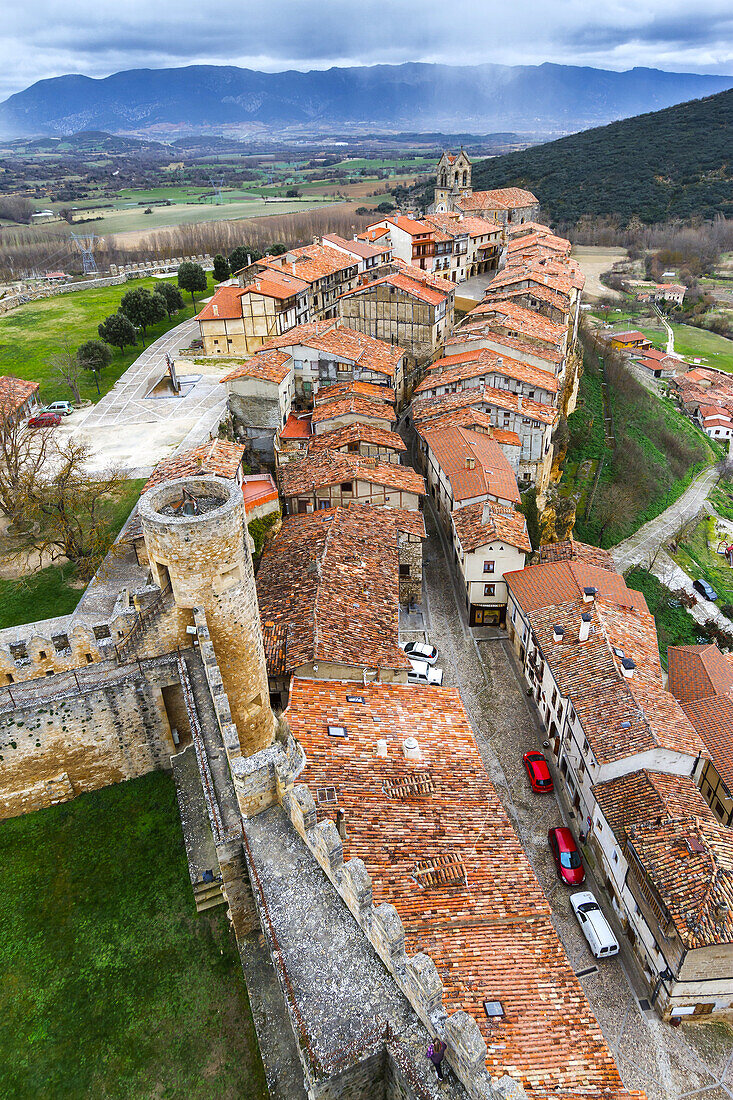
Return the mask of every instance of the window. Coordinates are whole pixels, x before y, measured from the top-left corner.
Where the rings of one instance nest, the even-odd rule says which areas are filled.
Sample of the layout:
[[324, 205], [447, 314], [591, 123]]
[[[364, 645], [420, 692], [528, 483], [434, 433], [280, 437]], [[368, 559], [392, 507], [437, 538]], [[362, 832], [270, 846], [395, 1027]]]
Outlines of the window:
[[484, 584], [484, 596], [495, 596], [495, 584]]
[[353, 493], [353, 483], [351, 481], [342, 483], [340, 487], [343, 493]]
[[409, 564], [399, 564], [399, 577], [410, 577], [410, 568]]
[[495, 564], [494, 560], [486, 560], [483, 564], [483, 573], [494, 573], [495, 568]]

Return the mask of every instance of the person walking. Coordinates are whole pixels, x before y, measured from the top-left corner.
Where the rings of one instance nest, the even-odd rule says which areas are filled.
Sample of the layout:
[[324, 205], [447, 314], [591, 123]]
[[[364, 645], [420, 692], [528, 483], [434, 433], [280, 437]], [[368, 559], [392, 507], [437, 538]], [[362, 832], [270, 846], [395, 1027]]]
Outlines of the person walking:
[[445, 1055], [446, 1045], [436, 1036], [428, 1048], [427, 1053], [428, 1058], [434, 1066], [438, 1079], [442, 1081], [444, 1077], [442, 1066], [442, 1062]]

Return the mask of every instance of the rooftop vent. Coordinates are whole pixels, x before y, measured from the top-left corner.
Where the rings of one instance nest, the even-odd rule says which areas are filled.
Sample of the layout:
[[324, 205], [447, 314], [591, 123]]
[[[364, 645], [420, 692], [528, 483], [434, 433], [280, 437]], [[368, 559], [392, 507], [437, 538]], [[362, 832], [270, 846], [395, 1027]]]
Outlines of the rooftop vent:
[[583, 588], [583, 601], [586, 603], [593, 602], [597, 594], [597, 588], [591, 586]]
[[579, 641], [582, 642], [586, 641], [589, 637], [592, 618], [589, 613], [584, 613], [582, 616], [579, 631]]
[[465, 463], [466, 469], [471, 470], [475, 469], [475, 458], [471, 456], [466, 456]]
[[398, 778], [387, 778], [383, 784], [383, 791], [389, 798], [400, 799], [425, 797], [435, 792], [435, 785], [431, 771], [409, 772]]
[[626, 721], [620, 723], [620, 729], [625, 730], [626, 730], [630, 729], [632, 725], [631, 721], [626, 720]]
[[405, 758], [412, 761], [420, 761], [422, 757], [421, 751], [416, 737], [412, 736], [408, 736], [403, 742], [403, 750]]
[[355, 695], [346, 695], [346, 701], [351, 703], [355, 703], [363, 705], [365, 704], [365, 699], [363, 696]]
[[565, 632], [564, 628], [559, 625], [553, 625], [553, 642], [557, 643], [561, 642], [564, 636]]
[[347, 739], [348, 735], [346, 726], [340, 725], [332, 725], [328, 724], [328, 735], [333, 738]]
[[420, 861], [416, 864], [414, 876], [419, 885], [424, 888], [460, 885], [465, 885], [466, 877], [465, 868], [461, 860], [451, 856], [438, 856], [430, 860]]
[[388, 745], [387, 740], [382, 738], [377, 741], [376, 746], [376, 755], [382, 758], [386, 758], [388, 754]]
[[634, 672], [636, 665], [632, 658], [624, 657], [621, 662], [623, 674], [625, 678], [629, 679], [633, 678]]

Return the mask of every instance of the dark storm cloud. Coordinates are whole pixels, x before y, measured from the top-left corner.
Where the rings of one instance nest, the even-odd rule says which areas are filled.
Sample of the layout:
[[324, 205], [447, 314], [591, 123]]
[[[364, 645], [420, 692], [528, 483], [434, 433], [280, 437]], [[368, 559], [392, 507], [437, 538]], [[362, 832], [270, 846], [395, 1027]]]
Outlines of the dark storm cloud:
[[644, 0], [608, 0], [600, 5], [583, 0], [451, 0], [303, 0], [245, 0], [236, 5], [186, 0], [56, 0], [19, 0], [6, 6], [0, 52], [0, 96], [20, 89], [41, 78], [72, 72], [100, 77], [121, 69], [202, 63], [233, 64], [269, 70], [323, 68], [335, 65], [436, 61], [452, 64], [537, 64], [548, 61], [621, 69], [641, 65], [677, 70], [730, 73], [733, 69], [733, 23], [730, 0]]

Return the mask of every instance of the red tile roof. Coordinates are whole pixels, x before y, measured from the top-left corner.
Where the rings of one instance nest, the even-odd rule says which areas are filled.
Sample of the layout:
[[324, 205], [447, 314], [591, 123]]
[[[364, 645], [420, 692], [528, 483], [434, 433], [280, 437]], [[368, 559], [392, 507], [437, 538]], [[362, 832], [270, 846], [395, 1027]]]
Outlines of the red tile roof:
[[277, 487], [270, 474], [266, 473], [247, 475], [243, 476], [242, 488], [245, 510], [247, 515], [257, 508], [269, 502], [278, 501], [278, 494]]
[[214, 475], [234, 480], [241, 467], [245, 450], [245, 446], [220, 439], [214, 439], [192, 449], [163, 460], [158, 463], [143, 488], [142, 493], [161, 483], [179, 478], [203, 474]]
[[321, 320], [303, 324], [290, 329], [285, 333], [266, 342], [262, 349], [278, 348], [283, 349], [304, 346], [329, 353], [394, 380], [404, 353], [403, 349], [348, 327], [335, 320]]
[[421, 423], [416, 426], [417, 433], [422, 439], [424, 431], [451, 426], [462, 426], [478, 432], [485, 432], [500, 445], [521, 447], [521, 440], [517, 433], [496, 427], [492, 424], [491, 417], [486, 413], [472, 407], [468, 406], [443, 413]]
[[727, 694], [733, 691], [733, 662], [729, 656], [723, 654], [714, 643], [700, 645], [672, 646], [668, 647], [668, 686], [673, 695], [683, 704], [715, 695]]
[[309, 284], [325, 277], [343, 272], [350, 268], [356, 268], [357, 262], [354, 258], [327, 246], [312, 244], [290, 250], [280, 258], [267, 257], [257, 262], [258, 270], [266, 270], [283, 271]]
[[39, 392], [39, 383], [10, 376], [0, 376], [0, 414], [5, 416], [14, 414], [20, 408], [35, 394]]
[[554, 322], [533, 310], [528, 309], [504, 297], [498, 297], [494, 300], [482, 302], [463, 319], [462, 328], [467, 326], [474, 320], [485, 314], [503, 319], [504, 323], [501, 327], [507, 327], [519, 337], [526, 336], [541, 340], [554, 346], [559, 346], [565, 334], [565, 327]]
[[289, 376], [293, 367], [292, 355], [274, 348], [259, 352], [250, 359], [243, 362], [219, 380], [224, 383], [244, 377], [262, 380], [279, 385]]
[[330, 431], [309, 437], [308, 452], [312, 454], [328, 450], [340, 450], [347, 447], [351, 443], [363, 443], [399, 452], [406, 452], [406, 447], [402, 439], [397, 433], [362, 423], [353, 423], [338, 426]]
[[597, 802], [614, 833], [621, 843], [625, 843], [628, 832], [642, 822], [653, 821], [661, 817], [679, 818], [686, 814], [693, 814], [705, 819], [715, 818], [692, 777], [665, 774], [643, 769], [593, 786], [593, 792]]
[[389, 402], [393, 403], [395, 399], [395, 392], [393, 388], [373, 383], [352, 380], [330, 384], [323, 384], [314, 395], [314, 404], [320, 405], [339, 398], [352, 395], [385, 403]]
[[475, 191], [465, 199], [455, 205], [467, 210], [482, 209], [489, 209], [506, 210], [538, 204], [538, 199], [529, 191], [515, 187], [509, 187], [483, 191]]
[[347, 415], [357, 415], [367, 422], [377, 420], [391, 425], [395, 419], [394, 406], [355, 395], [348, 395], [343, 397], [337, 397], [316, 407], [312, 414], [312, 424], [331, 421]]
[[544, 563], [562, 561], [577, 561], [602, 568], [611, 572], [616, 572], [611, 552], [570, 538], [570, 539], [544, 545], [539, 548], [540, 561]]
[[[549, 906], [483, 766], [457, 690], [376, 683], [359, 684], [295, 678], [286, 717], [308, 760], [300, 778], [316, 796], [319, 787], [335, 787], [337, 804], [318, 806], [319, 818], [334, 818], [338, 807], [345, 813], [344, 859], [362, 858], [372, 879], [374, 905], [393, 903], [403, 923], [407, 956], [423, 951], [433, 959], [443, 982], [444, 1011], [467, 1010], [488, 1042], [487, 1068], [494, 1079], [508, 1073], [538, 1100], [552, 1098], [614, 1100], [628, 1097], [599, 1028], [553, 928]], [[451, 856], [460, 871], [454, 884], [438, 885], [417, 877], [418, 868]], [[405, 760], [401, 743], [410, 735], [416, 736], [423, 756], [419, 763]], [[505, 1015], [489, 1024], [482, 1004], [484, 1000], [501, 1000]], [[326, 731], [335, 722], [346, 727], [348, 736], [335, 742]], [[377, 738], [387, 741], [387, 757], [375, 756]], [[416, 780], [424, 782], [424, 794], [409, 793]]]
[[428, 224], [416, 220], [402, 215], [389, 216], [385, 219], [387, 223], [395, 226], [404, 232], [414, 236], [424, 236], [430, 234], [431, 228]]
[[469, 406], [485, 404], [519, 414], [523, 417], [542, 424], [555, 424], [559, 414], [556, 409], [509, 391], [487, 386], [466, 390], [461, 393], [444, 394], [434, 397], [417, 395], [412, 405], [413, 417], [416, 424], [448, 411]]
[[266, 545], [255, 580], [264, 635], [269, 644], [268, 672], [271, 676], [282, 675], [313, 661], [326, 661], [360, 668], [409, 670], [409, 661], [398, 645], [399, 571], [398, 531], [386, 508], [337, 508], [284, 518], [280, 532]]
[[424, 479], [410, 467], [382, 462], [351, 453], [335, 452], [326, 452], [321, 454], [309, 455], [299, 461], [289, 463], [280, 471], [281, 491], [284, 498], [290, 498], [343, 482], [357, 480], [382, 486], [389, 490], [400, 491], [422, 496], [425, 491]]
[[[489, 349], [478, 349], [472, 353], [473, 357], [457, 364], [452, 364], [445, 360], [438, 360], [433, 363], [428, 374], [414, 391], [415, 395], [422, 393], [435, 393], [438, 387], [483, 377], [497, 373], [553, 394], [558, 393], [559, 385], [556, 375], [540, 368]], [[457, 358], [452, 355], [449, 360]]]
[[335, 234], [324, 235], [323, 240], [326, 244], [333, 244], [363, 259], [368, 259], [381, 256], [390, 251], [390, 246], [386, 244], [378, 246], [361, 240], [348, 240]]
[[487, 501], [474, 503], [458, 509], [452, 513], [452, 521], [459, 541], [464, 551], [468, 553], [495, 540], [499, 540], [527, 553], [531, 553], [532, 547], [528, 536], [525, 517], [512, 508]]
[[308, 439], [311, 435], [311, 415], [297, 414], [291, 412], [288, 417], [285, 425], [278, 435], [281, 440], [298, 439]]
[[424, 284], [400, 272], [394, 272], [356, 288], [341, 295], [342, 298], [350, 297], [361, 294], [369, 293], [376, 287], [380, 285], [389, 285], [431, 305], [436, 306], [442, 303], [449, 294], [450, 290], [443, 291]]
[[551, 347], [547, 344], [532, 343], [528, 333], [517, 336], [507, 335], [497, 329], [495, 321], [487, 321], [483, 324], [473, 325], [459, 331], [445, 343], [449, 347], [456, 347], [469, 342], [488, 348], [500, 354], [506, 354], [514, 358], [519, 358], [523, 355], [542, 360], [548, 364], [547, 370], [553, 373], [555, 368], [562, 360], [563, 356], [558, 347]]
[[425, 428], [422, 433], [422, 437], [451, 484], [453, 497], [456, 502], [490, 496], [494, 496], [503, 501], [520, 502], [520, 497], [515, 474], [497, 441], [490, 436], [458, 426], [444, 427], [436, 429]]
[[217, 288], [212, 298], [196, 316], [196, 320], [200, 321], [211, 320], [234, 319], [242, 317], [241, 297], [247, 292], [239, 286], [222, 286]]
[[280, 270], [272, 268], [267, 268], [261, 270], [244, 289], [244, 293], [254, 293], [280, 300], [286, 300], [306, 290], [310, 286], [308, 282]]

